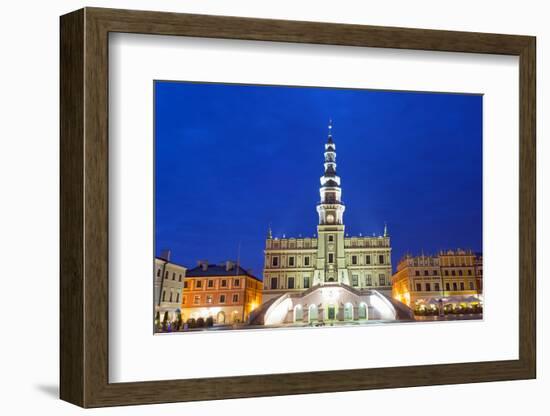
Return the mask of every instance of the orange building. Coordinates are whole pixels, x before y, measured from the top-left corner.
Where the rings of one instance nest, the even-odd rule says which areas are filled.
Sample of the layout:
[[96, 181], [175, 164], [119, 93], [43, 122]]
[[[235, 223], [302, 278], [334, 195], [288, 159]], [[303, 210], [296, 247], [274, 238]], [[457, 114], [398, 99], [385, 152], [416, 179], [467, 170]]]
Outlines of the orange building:
[[423, 255], [414, 257], [409, 255], [405, 256], [398, 264], [397, 271], [392, 277], [392, 297], [413, 308], [419, 304], [429, 304], [436, 305], [439, 299], [446, 299], [445, 303], [473, 303], [482, 293], [482, 257], [480, 253], [475, 253], [470, 250], [453, 250], [441, 251], [437, 256], [427, 256]]
[[186, 321], [191, 318], [195, 319], [212, 317], [215, 324], [227, 324], [247, 322], [250, 312], [262, 303], [262, 282], [248, 271], [231, 261], [227, 261], [221, 264], [210, 264], [206, 261], [199, 261], [197, 267], [187, 270], [184, 282], [181, 305], [182, 319]]

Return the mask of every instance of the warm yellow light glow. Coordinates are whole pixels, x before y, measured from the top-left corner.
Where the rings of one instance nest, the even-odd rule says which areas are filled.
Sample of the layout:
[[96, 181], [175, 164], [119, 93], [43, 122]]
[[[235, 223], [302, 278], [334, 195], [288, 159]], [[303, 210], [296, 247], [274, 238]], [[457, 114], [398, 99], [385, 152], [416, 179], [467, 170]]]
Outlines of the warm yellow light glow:
[[410, 292], [406, 291], [401, 292], [395, 289], [394, 288], [393, 294], [393, 298], [398, 301], [407, 305], [408, 306], [410, 306], [411, 297], [410, 296]]

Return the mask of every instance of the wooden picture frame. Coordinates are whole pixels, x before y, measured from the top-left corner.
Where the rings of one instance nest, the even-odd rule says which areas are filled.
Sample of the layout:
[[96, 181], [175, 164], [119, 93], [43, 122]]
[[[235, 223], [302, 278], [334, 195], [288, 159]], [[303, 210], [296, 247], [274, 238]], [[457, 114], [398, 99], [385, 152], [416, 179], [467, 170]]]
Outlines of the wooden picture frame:
[[[93, 407], [327, 392], [525, 379], [536, 378], [536, 274], [536, 241], [535, 60], [536, 42], [534, 37], [524, 36], [275, 20], [92, 8], [85, 8], [60, 17], [60, 59], [61, 71], [60, 112], [61, 147], [60, 338], [60, 395], [62, 399], [83, 407]], [[520, 69], [519, 92], [520, 135], [519, 240], [519, 360], [346, 370], [126, 383], [108, 383], [108, 171], [108, 34], [115, 32], [354, 46], [510, 55], [518, 56]]]

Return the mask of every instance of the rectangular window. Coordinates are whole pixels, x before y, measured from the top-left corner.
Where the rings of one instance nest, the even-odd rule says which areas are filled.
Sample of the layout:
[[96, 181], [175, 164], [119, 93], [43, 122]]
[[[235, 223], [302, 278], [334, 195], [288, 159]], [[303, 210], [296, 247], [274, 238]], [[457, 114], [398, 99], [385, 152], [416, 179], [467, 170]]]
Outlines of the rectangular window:
[[223, 279], [222, 281], [221, 279], [221, 287], [227, 287], [227, 280]]
[[240, 279], [234, 279], [234, 287], [239, 287], [240, 285]]
[[182, 280], [182, 274], [179, 274], [179, 282], [183, 281]]
[[233, 295], [232, 299], [233, 303], [237, 303], [239, 300], [239, 295], [237, 294], [233, 294]]
[[426, 291], [431, 291], [431, 285], [430, 283], [426, 283]]
[[438, 273], [437, 272], [437, 270], [433, 270], [433, 274], [435, 277]]
[[474, 284], [473, 282], [469, 282], [469, 288], [470, 290], [474, 290]]
[[379, 274], [379, 285], [381, 286], [385, 286], [386, 284], [385, 275], [383, 274]]
[[188, 281], [184, 281], [184, 289], [187, 289], [188, 287]]
[[206, 298], [206, 302], [207, 304], [211, 304], [213, 299], [212, 296], [213, 295], [207, 295]]
[[200, 280], [196, 280], [195, 284], [195, 288], [201, 288], [202, 286], [202, 281]]
[[182, 299], [182, 304], [185, 305], [186, 304], [186, 300], [188, 298], [185, 296], [183, 296]]
[[428, 276], [429, 273], [428, 270], [424, 270], [424, 275], [427, 276]]
[[440, 291], [440, 287], [439, 283], [434, 283], [434, 290], [436, 291]]
[[372, 278], [370, 274], [366, 276], [366, 284], [367, 286], [371, 286], [372, 284]]
[[329, 235], [328, 237], [328, 241], [331, 242], [335, 241], [334, 240], [334, 236], [333, 235]]
[[159, 269], [161, 268], [157, 269], [157, 277], [160, 277], [161, 275], [161, 269]]
[[196, 304], [200, 304], [200, 295], [196, 295], [195, 297], [194, 295], [194, 302], [192, 303]]
[[208, 287], [210, 288], [214, 287], [214, 281], [212, 280], [208, 280]]
[[383, 255], [379, 255], [379, 264], [384, 264], [384, 257]]
[[366, 264], [371, 264], [371, 257], [372, 256], [368, 255], [366, 257]]
[[308, 276], [307, 276], [303, 278], [303, 288], [308, 289], [310, 286], [310, 281]]
[[172, 302], [173, 300], [173, 293], [171, 290], [169, 298], [169, 302]]
[[173, 280], [175, 280], [176, 274], [177, 273], [173, 272], [172, 279]]
[[449, 274], [448, 270], [445, 270], [445, 276], [448, 276]]
[[294, 277], [288, 277], [287, 284], [288, 289], [294, 289]]
[[416, 283], [416, 291], [421, 291], [421, 285], [420, 283]]
[[333, 263], [334, 261], [334, 257], [333, 253], [329, 253], [328, 256], [328, 263]]
[[352, 275], [352, 286], [358, 286], [358, 275]]
[[224, 294], [220, 295], [219, 302], [220, 303], [225, 303], [226, 297], [226, 296], [227, 295]]
[[420, 276], [420, 271], [416, 270], [415, 272], [415, 276]]
[[166, 291], [163, 291], [162, 296], [162, 301], [165, 301], [166, 295]]
[[169, 273], [167, 270], [165, 273], [165, 279], [168, 279]]
[[270, 288], [273, 289], [277, 289], [278, 285], [278, 279], [276, 277], [272, 277], [274, 278], [271, 278], [271, 282], [269, 283], [271, 283]]
[[355, 265], [357, 264], [357, 257], [358, 256], [354, 255], [352, 257], [352, 264]]
[[293, 256], [288, 258], [288, 264], [291, 268], [292, 267], [295, 265], [295, 256], [294, 258]]
[[311, 257], [307, 256], [305, 257], [304, 258], [304, 266], [309, 266], [310, 264], [310, 258]]
[[449, 291], [450, 291], [450, 283], [446, 283], [445, 286], [446, 290]]
[[464, 282], [460, 282], [460, 290], [463, 291], [465, 290], [465, 287]]
[[279, 263], [279, 257], [275, 256], [273, 257], [272, 258], [272, 266], [274, 267], [278, 267]]
[[176, 294], [176, 303], [179, 303], [179, 296], [180, 296], [178, 291]]
[[459, 276], [462, 276], [463, 275], [463, 271], [461, 270], [458, 271]]
[[458, 290], [457, 283], [455, 282], [453, 282], [453, 289], [454, 291]]

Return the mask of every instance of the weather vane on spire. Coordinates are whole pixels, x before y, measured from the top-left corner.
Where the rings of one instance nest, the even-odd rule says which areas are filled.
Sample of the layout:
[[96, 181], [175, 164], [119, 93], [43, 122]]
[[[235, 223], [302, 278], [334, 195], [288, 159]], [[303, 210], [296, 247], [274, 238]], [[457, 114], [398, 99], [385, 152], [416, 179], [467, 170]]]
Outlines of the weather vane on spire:
[[332, 143], [332, 131], [333, 125], [332, 118], [329, 118], [328, 133], [328, 143]]

